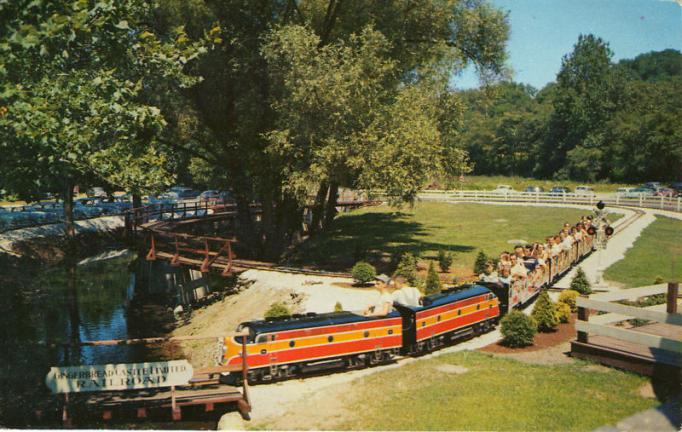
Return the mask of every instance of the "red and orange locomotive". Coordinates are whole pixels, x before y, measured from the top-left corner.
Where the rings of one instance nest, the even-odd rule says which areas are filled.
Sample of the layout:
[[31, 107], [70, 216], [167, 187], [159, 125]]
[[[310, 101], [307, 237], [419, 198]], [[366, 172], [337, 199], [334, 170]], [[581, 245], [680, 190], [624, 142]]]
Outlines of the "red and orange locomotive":
[[238, 327], [237, 331], [249, 335], [224, 338], [222, 364], [228, 366], [242, 366], [242, 338], [246, 337], [246, 349], [250, 380], [256, 381], [283, 378], [310, 371], [332, 368], [372, 365], [388, 361], [398, 354], [408, 355], [428, 352], [455, 339], [471, 336], [485, 332], [493, 328], [500, 316], [500, 304], [496, 295], [488, 289], [479, 285], [473, 285], [464, 288], [424, 297], [422, 306], [412, 307], [394, 303], [395, 310], [383, 317], [370, 317], [350, 312], [298, 315], [284, 318], [245, 322]]

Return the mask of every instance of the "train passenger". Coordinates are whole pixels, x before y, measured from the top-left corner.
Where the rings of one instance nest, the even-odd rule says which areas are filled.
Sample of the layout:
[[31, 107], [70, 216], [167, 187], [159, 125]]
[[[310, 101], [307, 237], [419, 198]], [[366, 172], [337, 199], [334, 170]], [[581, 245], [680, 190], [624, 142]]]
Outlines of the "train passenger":
[[559, 236], [554, 236], [552, 239], [550, 251], [550, 255], [551, 257], [555, 257], [559, 255], [560, 254], [562, 250], [561, 243], [561, 237]]
[[529, 272], [532, 272], [538, 264], [537, 259], [533, 256], [534, 252], [535, 246], [526, 245], [524, 248], [523, 262]]
[[483, 282], [494, 283], [499, 283], [498, 273], [494, 269], [494, 264], [490, 261], [485, 263], [485, 268], [484, 272], [479, 275], [479, 280]]
[[512, 264], [510, 258], [510, 253], [506, 251], [500, 254], [500, 258], [498, 264], [498, 272], [502, 270], [503, 268], [507, 268], [508, 270], [512, 270], [511, 269]]
[[375, 278], [377, 282], [375, 285], [379, 293], [379, 297], [376, 303], [367, 307], [362, 313], [366, 316], [385, 316], [391, 312], [393, 308], [393, 298], [389, 292], [389, 286], [392, 280], [386, 275], [382, 274]]
[[523, 260], [516, 257], [516, 255], [512, 255], [511, 259], [512, 263], [512, 267], [510, 273], [513, 280], [521, 280], [527, 278], [528, 271], [525, 266]]
[[562, 231], [561, 234], [561, 246], [562, 250], [567, 251], [571, 250], [573, 243], [573, 238], [568, 232]]
[[510, 271], [508, 268], [504, 268], [502, 269], [501, 269], [499, 274], [498, 277], [498, 282], [502, 284], [506, 287], [509, 287], [512, 281], [512, 279], [510, 275]]
[[395, 290], [392, 295], [393, 301], [408, 306], [417, 307], [422, 305], [423, 296], [421, 292], [415, 287], [406, 286], [406, 279], [402, 276], [396, 276], [393, 280]]

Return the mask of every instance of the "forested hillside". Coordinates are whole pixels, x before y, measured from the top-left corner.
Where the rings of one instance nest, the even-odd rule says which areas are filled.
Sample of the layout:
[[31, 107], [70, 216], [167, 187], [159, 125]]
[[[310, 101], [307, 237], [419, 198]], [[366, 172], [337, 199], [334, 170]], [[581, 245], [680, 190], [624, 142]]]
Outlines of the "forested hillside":
[[532, 87], [512, 82], [503, 82], [479, 89], [462, 92], [465, 110], [461, 139], [462, 144], [468, 151], [476, 174], [517, 175], [586, 181], [605, 180], [623, 182], [637, 182], [647, 180], [679, 180], [682, 169], [682, 55], [676, 49], [649, 53], [615, 63], [607, 42], [588, 34], [580, 37], [572, 52], [565, 56], [556, 80], [538, 91]]

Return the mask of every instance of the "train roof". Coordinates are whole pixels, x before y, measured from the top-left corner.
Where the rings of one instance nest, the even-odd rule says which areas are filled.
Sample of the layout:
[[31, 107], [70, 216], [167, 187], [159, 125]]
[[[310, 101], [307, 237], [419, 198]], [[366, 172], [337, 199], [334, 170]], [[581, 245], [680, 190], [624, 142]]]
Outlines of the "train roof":
[[394, 311], [385, 316], [365, 316], [350, 312], [344, 311], [342, 312], [337, 312], [318, 314], [309, 314], [298, 316], [294, 316], [246, 322], [243, 323], [239, 326], [247, 326], [257, 334], [269, 333], [283, 331], [308, 328], [359, 322], [363, 322], [386, 318], [401, 317], [398, 312]]
[[465, 299], [491, 293], [489, 289], [483, 286], [474, 284], [462, 289], [457, 289], [436, 294], [425, 296], [424, 301], [424, 309], [435, 307]]

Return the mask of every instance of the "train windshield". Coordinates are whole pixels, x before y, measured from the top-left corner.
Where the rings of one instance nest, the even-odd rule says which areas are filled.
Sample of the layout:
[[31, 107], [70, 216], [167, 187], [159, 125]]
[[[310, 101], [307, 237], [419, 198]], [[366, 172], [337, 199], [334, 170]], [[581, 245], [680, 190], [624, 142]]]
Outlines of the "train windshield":
[[[247, 335], [246, 343], [250, 343], [254, 340], [255, 336], [255, 332], [251, 327], [244, 323], [238, 326], [236, 330], [237, 333], [241, 333], [248, 332], [248, 337]], [[243, 343], [243, 337], [245, 336], [235, 336], [235, 341], [239, 343]]]

